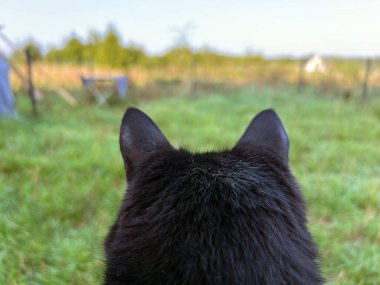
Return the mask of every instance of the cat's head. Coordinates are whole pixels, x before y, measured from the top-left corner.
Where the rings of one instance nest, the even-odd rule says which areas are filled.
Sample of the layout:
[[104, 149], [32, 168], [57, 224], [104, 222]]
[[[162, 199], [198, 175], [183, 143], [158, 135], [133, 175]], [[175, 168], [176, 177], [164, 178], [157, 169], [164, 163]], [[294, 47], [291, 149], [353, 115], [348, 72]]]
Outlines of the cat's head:
[[[274, 215], [285, 216], [289, 225], [302, 225], [305, 221], [303, 197], [288, 167], [288, 154], [289, 144], [287, 135], [279, 118], [273, 110], [264, 110], [255, 116], [233, 148], [228, 150], [194, 153], [184, 149], [175, 149], [155, 124], [147, 115], [135, 108], [128, 108], [122, 121], [120, 133], [120, 146], [126, 171], [128, 187], [121, 212], [126, 223], [137, 220], [141, 226], [147, 221], [154, 221], [158, 225], [167, 223], [180, 224], [184, 222], [204, 224], [210, 217], [224, 218], [232, 222], [243, 213], [253, 214], [269, 221]], [[213, 222], [206, 223], [213, 228]], [[178, 231], [185, 230], [179, 226]]]
[[[135, 108], [128, 108], [122, 120], [120, 131], [120, 148], [123, 158], [125, 167], [129, 178], [149, 157], [168, 152], [172, 153], [176, 151], [157, 126], [145, 113]], [[241, 137], [231, 151], [233, 153], [243, 152], [247, 154], [264, 152], [277, 158], [277, 160], [285, 166], [288, 164], [288, 154], [289, 144], [287, 135], [283, 125], [277, 115], [272, 109], [268, 109], [261, 112], [254, 117]]]
[[202, 153], [193, 153], [183, 149], [175, 149], [151, 119], [138, 109], [129, 108], [123, 118], [120, 131], [120, 146], [126, 171], [128, 186], [118, 217], [106, 240], [107, 263], [106, 284], [319, 284], [318, 270], [315, 261], [317, 255], [312, 239], [307, 230], [303, 197], [288, 167], [288, 137], [280, 120], [273, 110], [264, 110], [254, 117], [241, 137], [232, 149]]

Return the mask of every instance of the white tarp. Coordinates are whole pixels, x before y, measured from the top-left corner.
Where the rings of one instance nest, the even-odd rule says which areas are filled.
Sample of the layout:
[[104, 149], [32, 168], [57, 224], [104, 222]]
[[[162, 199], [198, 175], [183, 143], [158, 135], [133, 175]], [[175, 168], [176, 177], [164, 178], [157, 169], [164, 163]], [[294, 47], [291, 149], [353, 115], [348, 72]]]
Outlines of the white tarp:
[[9, 67], [8, 63], [5, 58], [4, 58], [0, 56], [0, 116], [5, 115], [14, 115], [15, 113], [15, 109], [14, 100], [12, 92], [9, 81]]

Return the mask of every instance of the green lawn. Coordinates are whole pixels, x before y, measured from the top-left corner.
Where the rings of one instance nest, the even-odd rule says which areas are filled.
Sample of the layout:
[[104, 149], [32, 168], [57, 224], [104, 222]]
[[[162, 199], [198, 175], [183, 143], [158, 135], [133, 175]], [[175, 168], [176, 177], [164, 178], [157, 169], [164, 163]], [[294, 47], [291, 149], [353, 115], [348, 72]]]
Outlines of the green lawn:
[[[0, 284], [99, 284], [102, 277], [103, 267], [102, 241], [117, 212], [125, 186], [122, 161], [118, 150], [118, 127], [126, 105], [98, 108], [88, 104], [74, 108], [68, 106], [59, 98], [47, 98], [40, 103], [41, 115], [35, 120], [27, 116], [28, 102], [21, 95], [18, 100], [21, 116], [16, 120], [0, 119]], [[290, 91], [259, 90], [249, 90], [228, 95], [212, 94], [201, 96], [194, 100], [182, 97], [162, 98], [137, 105], [154, 119], [173, 144], [187, 146], [194, 150], [206, 150], [232, 146], [238, 139], [252, 117], [263, 108], [274, 107], [282, 119], [289, 135], [291, 147], [290, 154], [291, 166], [303, 189], [308, 203], [310, 228], [320, 248], [324, 275], [330, 284], [380, 284], [380, 105], [378, 101], [365, 105], [310, 94], [296, 95]]]

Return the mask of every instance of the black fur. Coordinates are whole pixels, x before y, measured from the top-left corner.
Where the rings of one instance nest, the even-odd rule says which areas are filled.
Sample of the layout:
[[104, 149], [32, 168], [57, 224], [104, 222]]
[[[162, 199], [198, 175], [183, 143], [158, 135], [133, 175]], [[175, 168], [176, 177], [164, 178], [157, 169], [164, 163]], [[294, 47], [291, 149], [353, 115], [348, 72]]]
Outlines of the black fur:
[[317, 252], [313, 240], [306, 227], [305, 205], [304, 200], [288, 166], [288, 139], [280, 120], [272, 110], [266, 110], [256, 116], [234, 148], [229, 151], [195, 154], [183, 149], [175, 150], [149, 117], [137, 109], [129, 108], [123, 119], [120, 136], [120, 145], [127, 172], [128, 187], [116, 221], [112, 227], [105, 242], [106, 256], [105, 285], [134, 285], [183, 284], [192, 285], [215, 284], [264, 285], [289, 284], [293, 285], [302, 284], [308, 285], [323, 284], [317, 261]]

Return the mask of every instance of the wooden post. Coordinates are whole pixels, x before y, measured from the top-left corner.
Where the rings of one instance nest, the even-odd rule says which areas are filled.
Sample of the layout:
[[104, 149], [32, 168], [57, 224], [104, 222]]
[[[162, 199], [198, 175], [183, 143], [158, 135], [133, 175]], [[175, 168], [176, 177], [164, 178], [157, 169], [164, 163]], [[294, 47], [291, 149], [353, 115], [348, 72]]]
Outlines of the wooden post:
[[299, 74], [297, 88], [297, 93], [299, 93], [303, 90], [304, 86], [304, 68], [304, 63], [305, 61], [302, 57], [299, 62]]
[[91, 76], [91, 77], [95, 75], [94, 72], [94, 63], [93, 59], [90, 59], [88, 62], [89, 72], [89, 76]]
[[191, 88], [190, 93], [192, 98], [195, 98], [196, 94], [197, 80], [196, 77], [196, 63], [195, 54], [192, 50], [191, 67], [190, 72], [191, 80], [190, 78], [191, 83], [190, 90]]
[[30, 50], [29, 48], [26, 48], [26, 52], [27, 66], [27, 70], [28, 78], [27, 76], [28, 86], [28, 93], [31, 99], [32, 107], [32, 114], [35, 116], [37, 116], [37, 108], [35, 94], [35, 90], [33, 85], [32, 74], [32, 62]]
[[372, 65], [371, 59], [368, 58], [366, 61], [365, 70], [363, 85], [362, 95], [362, 99], [363, 101], [367, 101], [368, 97], [368, 92], [369, 86], [368, 81], [371, 69], [371, 65]]

